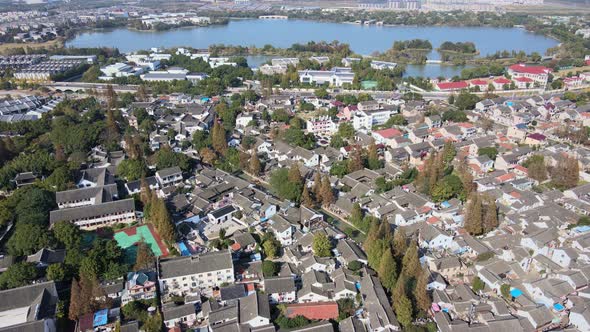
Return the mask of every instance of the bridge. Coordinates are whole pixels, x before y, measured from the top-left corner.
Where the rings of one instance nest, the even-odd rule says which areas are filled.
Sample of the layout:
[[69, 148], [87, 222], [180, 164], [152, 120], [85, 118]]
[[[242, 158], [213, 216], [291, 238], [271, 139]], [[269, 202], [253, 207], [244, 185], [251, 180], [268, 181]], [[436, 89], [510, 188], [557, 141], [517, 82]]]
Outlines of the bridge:
[[51, 83], [47, 83], [42, 85], [53, 91], [62, 92], [83, 92], [87, 90], [95, 90], [98, 92], [105, 92], [110, 84], [115, 92], [129, 92], [133, 93], [137, 92], [139, 85], [122, 85], [114, 84], [94, 83], [72, 82], [55, 82]]

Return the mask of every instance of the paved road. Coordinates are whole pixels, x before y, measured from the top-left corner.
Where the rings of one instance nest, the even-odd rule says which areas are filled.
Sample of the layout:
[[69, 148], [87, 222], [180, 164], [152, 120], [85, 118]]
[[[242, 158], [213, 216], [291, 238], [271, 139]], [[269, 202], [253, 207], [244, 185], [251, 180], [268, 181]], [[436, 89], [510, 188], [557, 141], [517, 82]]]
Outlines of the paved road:
[[53, 90], [59, 90], [63, 91], [70, 90], [74, 91], [92, 89], [98, 90], [98, 91], [107, 89], [110, 84], [116, 92], [136, 92], [139, 86], [137, 85], [122, 85], [114, 84], [94, 83], [72, 82], [55, 82], [53, 83], [46, 83], [42, 85]]

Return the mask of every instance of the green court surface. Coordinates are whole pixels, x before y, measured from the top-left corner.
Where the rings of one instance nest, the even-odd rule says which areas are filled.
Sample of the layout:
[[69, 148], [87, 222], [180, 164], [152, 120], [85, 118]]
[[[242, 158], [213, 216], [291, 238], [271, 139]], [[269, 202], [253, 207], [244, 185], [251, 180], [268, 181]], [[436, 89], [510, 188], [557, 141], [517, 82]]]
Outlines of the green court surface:
[[136, 253], [136, 244], [143, 240], [149, 247], [155, 256], [159, 257], [165, 255], [162, 249], [164, 247], [158, 235], [154, 233], [151, 227], [147, 225], [129, 228], [115, 233], [114, 238], [120, 247], [125, 250], [126, 261], [134, 262]]

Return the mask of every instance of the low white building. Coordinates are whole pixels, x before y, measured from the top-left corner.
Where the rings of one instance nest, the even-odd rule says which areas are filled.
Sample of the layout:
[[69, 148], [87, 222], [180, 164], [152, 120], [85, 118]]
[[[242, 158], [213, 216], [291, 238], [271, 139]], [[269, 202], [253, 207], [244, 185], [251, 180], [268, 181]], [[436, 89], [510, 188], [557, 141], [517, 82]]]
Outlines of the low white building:
[[314, 70], [303, 70], [298, 72], [300, 81], [301, 83], [322, 85], [327, 83], [331, 86], [337, 86], [339, 87], [345, 84], [352, 84], [354, 80], [355, 75], [352, 71], [348, 69], [338, 68], [334, 68], [328, 71]]

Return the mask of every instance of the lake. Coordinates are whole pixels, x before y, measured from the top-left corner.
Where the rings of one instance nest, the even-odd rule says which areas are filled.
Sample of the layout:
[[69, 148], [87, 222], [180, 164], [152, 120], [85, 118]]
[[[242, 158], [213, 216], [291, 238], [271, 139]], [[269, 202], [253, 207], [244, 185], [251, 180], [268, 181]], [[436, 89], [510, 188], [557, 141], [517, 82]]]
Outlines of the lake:
[[[523, 50], [528, 54], [535, 51], [544, 54], [547, 49], [558, 44], [556, 40], [515, 28], [473, 27], [455, 27], [433, 26], [428, 27], [406, 26], [371, 26], [298, 20], [268, 20], [248, 19], [246, 20], [232, 20], [226, 25], [184, 28], [158, 32], [129, 30], [125, 28], [84, 32], [67, 41], [66, 46], [79, 47], [116, 47], [122, 52], [128, 52], [155, 47], [168, 47], [187, 46], [197, 48], [206, 48], [213, 44], [239, 45], [263, 47], [266, 43], [277, 47], [286, 48], [295, 43], [305, 43], [309, 41], [338, 41], [349, 44], [354, 52], [368, 56], [375, 51], [384, 51], [390, 48], [395, 41], [414, 39], [428, 39], [435, 49], [445, 41], [472, 41], [483, 56], [504, 50]], [[416, 73], [422, 72], [431, 77], [442, 75], [446, 76], [460, 67], [453, 67], [433, 65], [427, 65], [421, 70], [412, 70]], [[435, 50], [428, 55], [428, 59], [439, 59], [440, 55]]]

